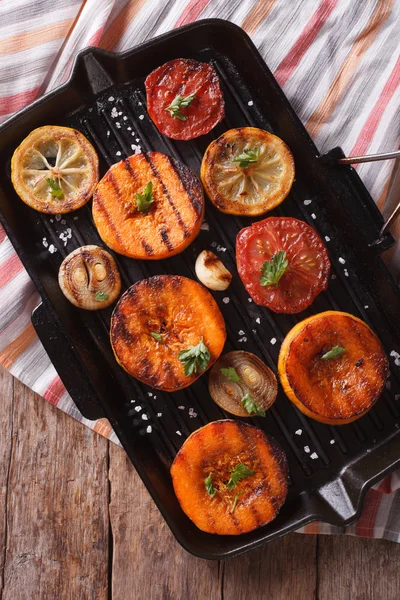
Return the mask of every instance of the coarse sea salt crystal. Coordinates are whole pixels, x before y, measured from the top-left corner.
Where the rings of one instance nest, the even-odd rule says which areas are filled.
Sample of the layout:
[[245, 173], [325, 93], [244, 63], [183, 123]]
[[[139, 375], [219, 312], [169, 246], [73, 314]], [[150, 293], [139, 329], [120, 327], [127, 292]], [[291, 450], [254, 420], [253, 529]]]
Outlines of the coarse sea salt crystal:
[[153, 393], [152, 392], [148, 392], [148, 396], [151, 397], [153, 396]]
[[240, 335], [245, 335], [245, 332], [243, 330], [239, 330], [238, 333]]
[[157, 416], [159, 419], [162, 415], [162, 414], [160, 411], [158, 414], [157, 412]]
[[311, 217], [315, 220], [317, 218], [314, 212], [313, 214], [312, 212]]
[[107, 139], [110, 135], [110, 130], [108, 130], [106, 136], [107, 134]]
[[178, 429], [176, 432], [177, 435], [182, 436], [182, 434]]
[[191, 406], [189, 409], [189, 417], [192, 418], [196, 418], [197, 416], [197, 414]]
[[153, 426], [149, 425], [146, 430], [147, 433], [151, 433], [152, 431], [152, 427]]
[[45, 248], [48, 248], [49, 245], [46, 238], [43, 238], [42, 243]]
[[316, 459], [318, 458], [318, 454], [315, 452], [314, 452], [310, 455], [311, 459]]
[[185, 406], [178, 406], [179, 411], [180, 410], [184, 410], [185, 408]]
[[119, 114], [117, 115], [121, 116], [122, 115], [122, 111], [121, 111], [117, 113]]
[[139, 115], [139, 119], [142, 120], [144, 119], [144, 115]]
[[349, 274], [347, 269], [344, 269], [344, 274], [347, 278], [349, 275]]
[[113, 107], [111, 113], [111, 117], [113, 118], [117, 118], [118, 114], [117, 108]]
[[135, 154], [141, 153], [141, 146], [139, 145], [132, 144], [131, 147], [132, 151], [133, 150]]
[[60, 221], [62, 217], [61, 218], [61, 214], [56, 214], [55, 216], [55, 220], [58, 221]]
[[330, 237], [329, 236], [325, 236], [325, 241], [328, 242], [330, 241]]
[[123, 120], [126, 121], [127, 120], [127, 116], [123, 116]]
[[121, 151], [117, 151], [116, 154], [116, 156], [121, 156]]
[[209, 231], [209, 224], [207, 222], [203, 222], [201, 225], [200, 229], [203, 230]]
[[223, 301], [224, 304], [228, 304], [230, 302], [230, 298], [228, 297], [224, 297], [222, 301]]
[[306, 199], [308, 200], [304, 200], [304, 205], [306, 206], [311, 204], [312, 200]]
[[250, 107], [254, 105], [252, 104], [254, 104], [252, 100], [251, 100], [249, 101], [248, 102], [248, 106], [250, 106]]
[[275, 345], [277, 340], [276, 339], [274, 336], [272, 339], [271, 337], [270, 343], [273, 345]]
[[338, 260], [341, 264], [345, 264], [346, 260], [341, 257], [340, 256]]
[[135, 408], [136, 412], [140, 412], [142, 409], [142, 407], [140, 406], [136, 406]]
[[148, 420], [148, 416], [144, 413], [142, 415], [142, 419], [144, 420]]
[[310, 453], [310, 449], [309, 446], [304, 446], [304, 450], [306, 453]]
[[217, 247], [217, 251], [220, 252], [226, 252], [226, 247], [223, 247], [219, 245]]
[[256, 323], [259, 324], [260, 324], [260, 318], [258, 318], [260, 317], [256, 318]]
[[250, 303], [253, 302], [252, 298], [248, 298], [248, 302]]
[[364, 308], [364, 309], [368, 309], [369, 307], [369, 305], [365, 305]]
[[238, 341], [238, 342], [242, 343], [243, 342], [247, 342], [247, 337], [241, 337], [243, 338], [239, 338]]
[[114, 97], [112, 96], [111, 95], [108, 99], [108, 101], [112, 102], [113, 100], [114, 102]]
[[330, 442], [331, 445], [335, 444], [335, 439], [331, 439]]
[[121, 124], [118, 122], [116, 122], [116, 126], [117, 128], [121, 128]]
[[300, 435], [298, 436], [302, 435], [302, 429], [299, 429], [295, 431], [295, 435]]
[[51, 254], [55, 253], [56, 251], [57, 253], [57, 248], [52, 244], [51, 243], [48, 249]]
[[[136, 142], [140, 142], [140, 138], [135, 138]], [[134, 132], [131, 134], [134, 135]]]
[[127, 128], [127, 131], [132, 131], [132, 129], [129, 125]]

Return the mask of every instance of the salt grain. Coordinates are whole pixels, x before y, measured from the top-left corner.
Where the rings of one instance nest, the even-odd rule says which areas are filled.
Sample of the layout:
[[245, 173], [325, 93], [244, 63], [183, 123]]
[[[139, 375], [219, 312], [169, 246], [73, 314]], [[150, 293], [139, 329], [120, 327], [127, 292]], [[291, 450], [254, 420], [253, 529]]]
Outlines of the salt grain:
[[252, 104], [254, 104], [252, 100], [251, 100], [249, 101], [248, 102], [248, 106], [250, 106], [250, 107], [254, 105]]
[[107, 134], [107, 139], [110, 135], [110, 130], [108, 130], [106, 136]]
[[139, 119], [142, 120], [144, 119], [144, 115], [139, 115]]
[[335, 444], [335, 439], [331, 439], [330, 442], [331, 445]]
[[295, 434], [300, 436], [301, 434], [302, 436], [302, 429], [299, 429], [295, 431]]
[[121, 111], [117, 113], [119, 114], [117, 115], [121, 116], [122, 115], [122, 111]]
[[117, 118], [118, 114], [117, 108], [113, 107], [111, 113], [111, 117], [113, 118]]
[[149, 425], [146, 430], [147, 433], [151, 433], [152, 431], [152, 427], [153, 426]]
[[185, 408], [185, 406], [178, 406], [179, 411], [180, 410], [184, 410]]
[[136, 406], [135, 408], [136, 412], [140, 412], [142, 409], [142, 407], [140, 406]]
[[365, 304], [364, 309], [368, 309], [369, 307], [370, 306], [366, 305]]
[[209, 224], [207, 222], [203, 222], [201, 225], [200, 229], [203, 230], [209, 231]]
[[325, 240], [326, 242], [330, 242], [330, 237], [329, 236], [325, 236]]
[[108, 101], [112, 102], [113, 100], [114, 102], [114, 97], [112, 96], [111, 95], [108, 99]]
[[162, 414], [160, 411], [158, 414], [157, 412], [157, 416], [159, 419], [162, 415]]
[[224, 297], [222, 301], [223, 301], [224, 304], [228, 304], [230, 302], [230, 298], [228, 297]]
[[74, 221], [75, 219], [75, 221], [79, 219], [78, 215], [77, 217], [76, 215], [73, 219]]
[[307, 206], [311, 204], [312, 200], [307, 199], [309, 200], [304, 200], [304, 205]]
[[57, 253], [57, 248], [52, 244], [51, 244], [48, 249], [51, 254], [55, 253], [56, 251]]
[[123, 116], [123, 120], [126, 121], [127, 120], [127, 116]]
[[43, 238], [42, 243], [45, 248], [48, 248], [49, 245], [46, 238]]
[[317, 218], [314, 212], [313, 214], [312, 212], [311, 217], [315, 220]]
[[219, 245], [217, 247], [217, 251], [220, 252], [226, 252], [226, 247], [223, 247]]
[[344, 269], [344, 274], [347, 278], [349, 275], [349, 274], [347, 269]]
[[121, 156], [121, 151], [117, 151], [116, 154], [116, 156]]
[[151, 397], [153, 396], [153, 393], [152, 392], [148, 392], [148, 396]]
[[341, 264], [345, 264], [346, 261], [341, 257], [340, 256], [338, 260]]
[[247, 342], [247, 337], [241, 337], [243, 338], [239, 338], [238, 341], [240, 343]]
[[141, 152], [141, 147], [142, 146], [133, 144], [132, 143], [131, 148], [134, 152], [134, 154], [142, 153]]
[[260, 317], [256, 318], [256, 323], [259, 324], [260, 324], [260, 318], [258, 318]]
[[245, 332], [243, 330], [239, 330], [238, 333], [240, 335], [245, 335]]
[[277, 340], [276, 339], [274, 336], [270, 341], [271, 344], [274, 345], [275, 345]]
[[304, 446], [304, 450], [306, 453], [310, 453], [310, 449], [309, 446]]
[[192, 418], [196, 418], [197, 416], [197, 414], [191, 406], [189, 409], [189, 417]]
[[55, 217], [56, 221], [60, 221], [61, 220], [61, 216], [60, 214], [56, 214]]
[[313, 452], [310, 457], [312, 458], [310, 459], [318, 459], [318, 454], [314, 452]]
[[178, 429], [176, 432], [177, 435], [182, 436], [182, 434]]
[[132, 128], [131, 127], [127, 127], [127, 131], [132, 131]]
[[121, 124], [118, 122], [116, 122], [116, 126], [119, 130], [121, 128]]
[[144, 420], [148, 420], [148, 416], [144, 413], [142, 415], [142, 419]]

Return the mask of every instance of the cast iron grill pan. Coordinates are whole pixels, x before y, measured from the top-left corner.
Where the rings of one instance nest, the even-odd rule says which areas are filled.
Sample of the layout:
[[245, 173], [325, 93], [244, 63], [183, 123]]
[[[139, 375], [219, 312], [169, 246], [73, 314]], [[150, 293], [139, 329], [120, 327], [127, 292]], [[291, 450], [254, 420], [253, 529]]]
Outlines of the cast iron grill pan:
[[[377, 332], [388, 354], [400, 350], [400, 294], [376, 250], [368, 247], [377, 237], [383, 219], [353, 168], [335, 165], [335, 159], [343, 154], [336, 148], [323, 160], [246, 33], [226, 21], [206, 19], [162, 36], [120, 55], [89, 48], [79, 55], [68, 83], [7, 122], [0, 130], [0, 154], [3, 167], [0, 191], [1, 220], [20, 257], [42, 296], [42, 304], [34, 311], [33, 322], [62, 379], [82, 413], [89, 419], [107, 417], [178, 541], [191, 553], [206, 558], [220, 559], [246, 551], [317, 519], [338, 525], [349, 525], [359, 514], [364, 493], [369, 486], [396, 467], [399, 461], [400, 371], [391, 355], [391, 375], [382, 398], [370, 413], [353, 424], [335, 428], [309, 420], [293, 407], [280, 389], [276, 403], [265, 418], [246, 419], [275, 437], [287, 452], [290, 469], [290, 484], [287, 502], [273, 523], [243, 536], [221, 537], [200, 532], [182, 512], [173, 492], [168, 467], [188, 434], [210, 421], [228, 417], [208, 396], [207, 374], [189, 388], [173, 394], [155, 391], [127, 375], [115, 362], [109, 341], [110, 309], [93, 313], [82, 311], [69, 304], [58, 287], [57, 272], [63, 257], [82, 244], [102, 244], [93, 223], [90, 204], [66, 216], [41, 215], [27, 207], [17, 198], [10, 181], [10, 159], [16, 146], [35, 126], [58, 124], [78, 128], [94, 145], [100, 157], [102, 176], [110, 165], [138, 150], [155, 150], [172, 155], [199, 173], [201, 158], [209, 142], [231, 127], [250, 125], [266, 129], [285, 139], [296, 160], [296, 179], [289, 197], [271, 215], [288, 215], [307, 221], [325, 238], [333, 267], [329, 288], [301, 315], [277, 315], [251, 302], [237, 274], [235, 260], [235, 236], [241, 228], [252, 223], [252, 219], [223, 215], [207, 199], [205, 222], [197, 240], [180, 255], [163, 261], [136, 261], [115, 254], [125, 288], [143, 278], [163, 273], [181, 274], [195, 279], [194, 262], [201, 249], [212, 249], [235, 276], [227, 292], [213, 293], [226, 321], [228, 336], [225, 351], [242, 348], [258, 355], [275, 371], [281, 341], [292, 326], [304, 317], [329, 309], [345, 310], [365, 320]], [[147, 115], [143, 80], [150, 71], [166, 61], [181, 56], [213, 63], [220, 77], [226, 103], [226, 119], [209, 134], [191, 142], [175, 142], [160, 135]], [[388, 248], [393, 240], [389, 235], [381, 247]], [[59, 235], [68, 232], [72, 236], [64, 243]], [[51, 243], [58, 249], [52, 255], [48, 248]]]

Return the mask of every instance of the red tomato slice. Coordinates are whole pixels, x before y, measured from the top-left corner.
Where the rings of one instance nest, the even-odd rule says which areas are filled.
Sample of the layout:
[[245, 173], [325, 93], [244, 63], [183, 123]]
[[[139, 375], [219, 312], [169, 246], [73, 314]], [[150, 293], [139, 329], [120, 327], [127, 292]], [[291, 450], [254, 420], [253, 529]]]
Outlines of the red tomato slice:
[[[181, 140], [188, 140], [206, 134], [224, 118], [224, 101], [217, 74], [211, 65], [190, 59], [175, 59], [155, 69], [146, 79], [145, 83], [147, 98], [147, 110], [154, 123], [161, 133], [171, 138]], [[177, 96], [186, 97], [194, 93], [196, 95], [188, 107], [181, 107], [181, 113], [185, 120], [172, 116], [167, 109]]]
[[[271, 217], [258, 222], [240, 231], [237, 237], [236, 246], [236, 256], [238, 271], [244, 285], [249, 294], [258, 305], [266, 306], [276, 313], [298, 313], [310, 306], [318, 294], [328, 287], [330, 267], [330, 261], [326, 247], [315, 230], [304, 222], [294, 218], [282, 217]], [[271, 261], [274, 255], [280, 251], [285, 251], [289, 265], [277, 285], [262, 286], [260, 282], [261, 270], [265, 261]]]

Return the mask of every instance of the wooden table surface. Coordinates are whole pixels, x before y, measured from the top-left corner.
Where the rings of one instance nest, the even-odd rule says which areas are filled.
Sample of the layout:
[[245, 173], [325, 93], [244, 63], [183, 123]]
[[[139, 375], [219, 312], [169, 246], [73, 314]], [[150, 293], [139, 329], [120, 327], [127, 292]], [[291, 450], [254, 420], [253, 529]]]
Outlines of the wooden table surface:
[[257, 600], [261, 599], [286, 600], [398, 600], [400, 596], [400, 545], [382, 540], [365, 540], [341, 536], [314, 536], [291, 534], [258, 550], [227, 561], [205, 561], [189, 555], [176, 542], [123, 451], [52, 406], [0, 368], [0, 600], [198, 600]]

